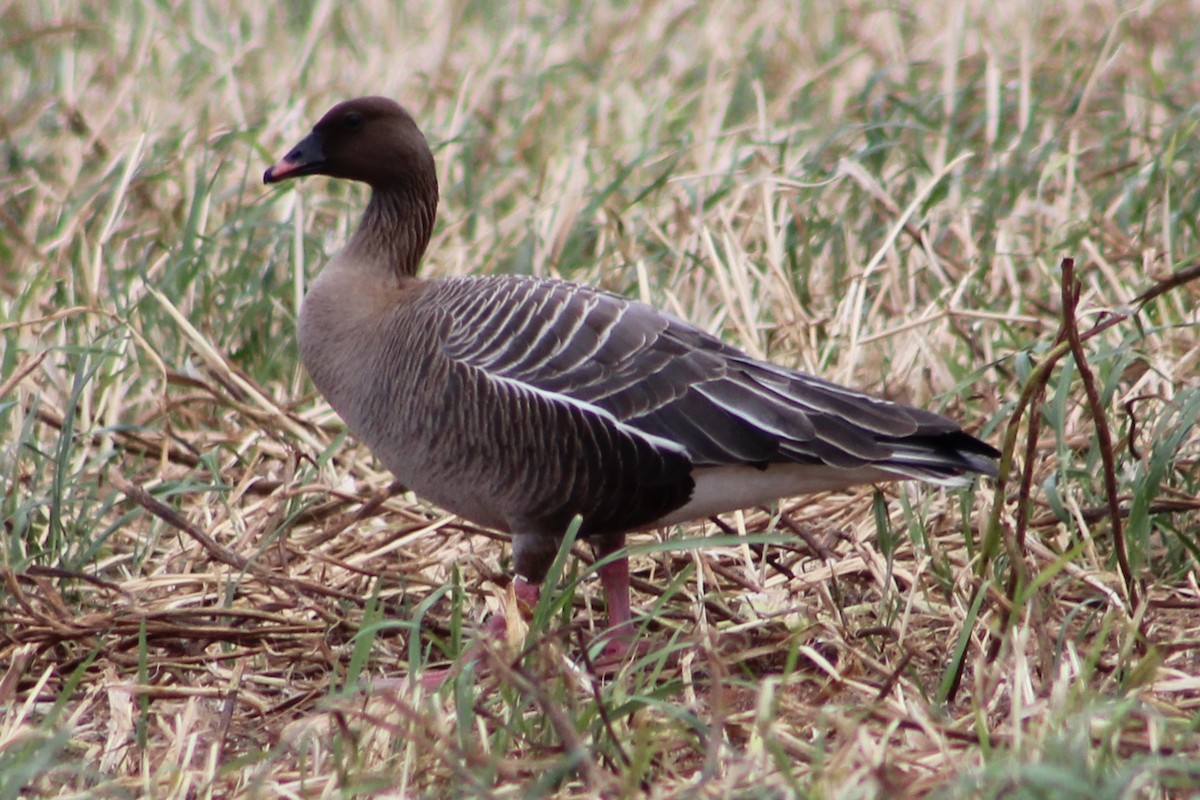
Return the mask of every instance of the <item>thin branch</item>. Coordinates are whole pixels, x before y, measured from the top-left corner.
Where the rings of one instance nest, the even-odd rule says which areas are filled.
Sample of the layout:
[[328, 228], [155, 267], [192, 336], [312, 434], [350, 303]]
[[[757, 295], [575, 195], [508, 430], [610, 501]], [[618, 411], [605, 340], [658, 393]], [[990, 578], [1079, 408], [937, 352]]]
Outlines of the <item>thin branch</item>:
[[[986, 576], [1004, 538], [1003, 511], [1007, 504], [1008, 481], [1024, 415], [1028, 412], [1035, 414], [1038, 403], [1051, 373], [1059, 361], [1071, 351], [1071, 344], [1066, 340], [1061, 325], [1055, 344], [1035, 367], [1022, 389], [1006, 428], [998, 472], [995, 482], [992, 507], [984, 534], [979, 563], [976, 573], [979, 578], [968, 606], [974, 606], [977, 594], [989, 585]], [[1129, 318], [1129, 314], [1124, 313], [1107, 316], [1086, 332], [1077, 336], [1081, 344]], [[947, 698], [953, 700], [961, 684], [966, 661], [960, 660], [948, 686]], [[1006, 627], [1015, 609], [1010, 601], [1002, 619], [1001, 631]], [[1016, 512], [1020, 517], [1029, 498], [1023, 495]], [[997, 649], [994, 644], [988, 651], [993, 657]]]
[[1140, 306], [1161, 295], [1179, 286], [1200, 278], [1200, 263], [1178, 269], [1169, 277], [1156, 283], [1151, 287], [1140, 294], [1135, 298], [1135, 304]]
[[1080, 295], [1080, 283], [1074, 277], [1074, 259], [1065, 257], [1061, 262], [1062, 272], [1061, 285], [1063, 308], [1063, 317], [1067, 338], [1088, 399], [1100, 450], [1114, 542], [1118, 563], [1126, 589], [1131, 609], [1138, 607], [1138, 591], [1128, 556], [1121, 515], [1111, 431], [1093, 373], [1087, 362], [1076, 320], [1076, 310]]
[[254, 576], [268, 585], [283, 586], [300, 595], [320, 595], [348, 601], [360, 605], [364, 602], [360, 597], [333, 589], [312, 581], [302, 581], [275, 574], [218, 542], [170, 506], [157, 499], [144, 488], [132, 483], [114, 468], [109, 474], [109, 479], [115, 488], [131, 500], [198, 543], [212, 559]]

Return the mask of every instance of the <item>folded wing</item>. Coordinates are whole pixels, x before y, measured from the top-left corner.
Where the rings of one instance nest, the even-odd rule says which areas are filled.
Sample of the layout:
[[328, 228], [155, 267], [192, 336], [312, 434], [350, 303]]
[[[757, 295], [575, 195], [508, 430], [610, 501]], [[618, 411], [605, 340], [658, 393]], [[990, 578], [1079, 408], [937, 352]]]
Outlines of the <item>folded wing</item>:
[[814, 377], [756, 360], [683, 321], [636, 301], [574, 284], [510, 277], [444, 281], [440, 300], [454, 321], [444, 346], [448, 356], [498, 381], [512, 382], [615, 419], [655, 440], [682, 448], [696, 466], [752, 465], [763, 469], [783, 463], [823, 464], [842, 469], [877, 467], [899, 476], [952, 484], [969, 471], [994, 475], [996, 450], [962, 431], [955, 422], [933, 413], [875, 398]]

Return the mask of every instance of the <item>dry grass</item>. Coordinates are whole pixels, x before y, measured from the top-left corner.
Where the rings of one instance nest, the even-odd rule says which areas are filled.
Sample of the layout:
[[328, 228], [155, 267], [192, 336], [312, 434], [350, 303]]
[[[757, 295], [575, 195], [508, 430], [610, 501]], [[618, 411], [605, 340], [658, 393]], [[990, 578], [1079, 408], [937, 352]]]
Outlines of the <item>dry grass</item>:
[[[480, 3], [246, 5], [0, 3], [5, 174], [0, 179], [0, 511], [7, 535], [0, 567], [0, 796], [138, 797], [786, 797], [1168, 798], [1200, 794], [1199, 450], [1200, 288], [1186, 279], [1200, 249], [1196, 3], [924, 3], [910, 5], [533, 3], [502, 12]], [[491, 652], [431, 698], [402, 680], [418, 663], [457, 660], [480, 618], [505, 606], [506, 548], [406, 494], [388, 494], [389, 478], [343, 431], [298, 367], [292, 326], [304, 282], [354, 225], [363, 189], [312, 179], [299, 192], [264, 190], [257, 176], [333, 101], [369, 91], [405, 101], [434, 143], [445, 197], [426, 273], [527, 272], [593, 282], [665, 306], [759, 355], [948, 412], [997, 444], [1012, 430], [1012, 481], [951, 495], [904, 485], [808, 499], [636, 540], [637, 607], [649, 613], [642, 661], [602, 682], [582, 671], [595, 592], [584, 564], [568, 565], [521, 658]], [[1064, 318], [1086, 330], [1178, 271], [1182, 279], [1082, 344], [1101, 404], [1090, 408], [1072, 357], [1050, 363]], [[1107, 425], [1129, 574], [1119, 572], [1099, 428]], [[1064, 313], [1058, 263], [1074, 256], [1083, 287], [1077, 314]]]

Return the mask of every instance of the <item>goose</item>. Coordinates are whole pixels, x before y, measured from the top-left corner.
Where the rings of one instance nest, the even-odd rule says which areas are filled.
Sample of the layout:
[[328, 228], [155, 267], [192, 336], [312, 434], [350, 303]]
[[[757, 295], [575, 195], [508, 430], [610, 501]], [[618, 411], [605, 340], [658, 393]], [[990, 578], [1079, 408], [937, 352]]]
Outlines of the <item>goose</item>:
[[266, 185], [314, 174], [367, 183], [372, 193], [357, 230], [316, 276], [301, 306], [298, 328], [300, 358], [316, 387], [347, 426], [401, 482], [418, 496], [474, 524], [511, 535], [515, 594], [526, 606], [534, 603], [566, 530], [578, 514], [582, 521], [577, 535], [595, 547], [609, 622], [607, 646], [617, 654], [627, 651], [633, 638], [628, 559], [616, 556], [628, 532], [675, 525], [789, 497], [879, 482], [911, 479], [948, 486], [964, 485], [975, 475], [996, 475], [998, 451], [937, 413], [885, 400], [751, 356], [681, 319], [644, 303], [575, 282], [514, 275], [424, 278], [416, 276], [433, 229], [439, 196], [434, 157], [412, 116], [392, 99], [374, 96], [335, 104], [300, 142], [263, 174]]

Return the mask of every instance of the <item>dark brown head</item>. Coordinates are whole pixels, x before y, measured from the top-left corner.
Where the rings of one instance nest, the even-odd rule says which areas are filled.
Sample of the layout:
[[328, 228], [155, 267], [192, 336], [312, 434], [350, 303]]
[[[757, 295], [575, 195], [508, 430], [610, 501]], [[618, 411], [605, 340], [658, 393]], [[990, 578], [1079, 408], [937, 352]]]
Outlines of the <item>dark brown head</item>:
[[364, 182], [378, 189], [421, 189], [432, 182], [436, 193], [435, 166], [427, 142], [410, 115], [397, 103], [385, 97], [361, 97], [337, 104], [320, 119], [309, 134], [264, 173], [263, 181], [269, 184], [304, 175], [315, 174]]

